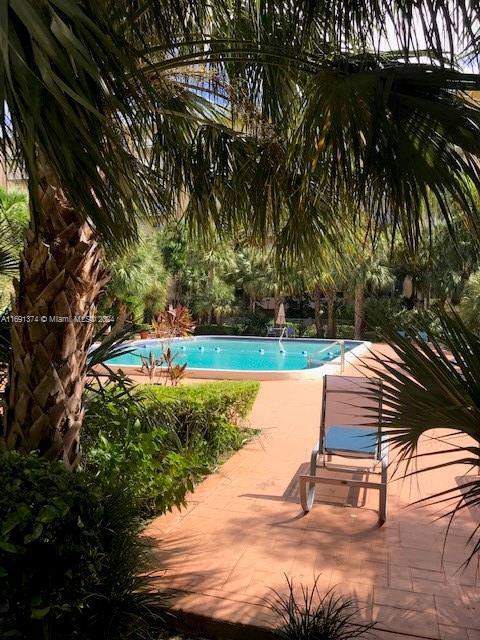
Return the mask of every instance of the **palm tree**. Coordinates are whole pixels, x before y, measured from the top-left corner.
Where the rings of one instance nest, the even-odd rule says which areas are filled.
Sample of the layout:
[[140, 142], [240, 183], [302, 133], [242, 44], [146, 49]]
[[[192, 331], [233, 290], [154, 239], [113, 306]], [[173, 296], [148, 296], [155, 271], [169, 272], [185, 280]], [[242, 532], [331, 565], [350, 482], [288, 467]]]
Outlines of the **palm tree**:
[[364, 327], [364, 304], [366, 291], [373, 292], [378, 291], [392, 283], [393, 277], [387, 262], [385, 249], [381, 237], [380, 239], [373, 237], [365, 225], [365, 220], [360, 220], [358, 226], [345, 231], [343, 237], [342, 256], [344, 279], [344, 290], [352, 296], [354, 301], [354, 337], [357, 341], [362, 339]]
[[105, 296], [107, 300], [107, 306], [115, 309], [117, 316], [115, 324], [112, 329], [114, 333], [122, 329], [127, 319], [129, 318], [139, 322], [148, 321], [145, 315], [149, 315], [150, 319], [165, 309], [169, 283], [169, 276], [164, 267], [161, 254], [156, 245], [155, 238], [148, 237], [112, 259], [110, 270], [111, 276], [105, 290]]
[[[18, 317], [39, 318], [39, 322], [14, 324], [4, 430], [5, 446], [25, 451], [35, 448], [50, 459], [62, 459], [70, 469], [78, 463], [87, 349], [94, 331], [91, 322], [48, 322], [49, 318], [81, 318], [95, 315], [99, 294], [106, 280], [101, 243], [120, 248], [136, 237], [136, 218], [140, 214], [164, 215], [188, 193], [185, 215], [194, 228], [228, 232], [240, 226], [254, 238], [272, 238], [293, 255], [307, 254], [332, 228], [338, 217], [338, 200], [349, 196], [389, 224], [400, 225], [414, 237], [420, 210], [433, 192], [447, 218], [450, 197], [460, 202], [476, 236], [480, 226], [467, 188], [478, 188], [479, 111], [461, 92], [478, 86], [478, 77], [454, 70], [434, 30], [426, 32], [427, 43], [442, 65], [415, 61], [415, 41], [410, 37], [413, 20], [409, 1], [394, 9], [391, 3], [364, 2], [339, 9], [337, 3], [227, 2], [211, 7], [200, 1], [171, 2], [126, 0], [56, 2], [52, 0], [6, 1], [2, 29], [4, 54], [0, 59], [0, 104], [3, 156], [19, 159], [28, 177], [31, 213], [13, 310]], [[394, 18], [402, 52], [381, 56], [372, 42], [387, 19]], [[479, 48], [474, 33], [475, 12], [461, 1], [462, 27], [470, 53]], [[253, 115], [263, 125], [243, 131], [230, 124], [229, 104]], [[446, 0], [435, 4], [451, 35], [456, 25]], [[430, 2], [415, 3], [427, 24], [434, 14]]]
[[335, 306], [337, 292], [343, 290], [348, 279], [351, 275], [352, 271], [344, 253], [348, 247], [342, 235], [342, 239], [335, 243], [325, 243], [321, 250], [310, 260], [305, 262], [303, 272], [306, 289], [312, 297], [314, 302], [316, 333], [318, 337], [324, 337], [323, 320], [321, 314], [322, 301], [325, 300], [327, 305], [327, 329], [326, 338], [336, 338], [336, 329]]
[[258, 247], [245, 247], [241, 253], [240, 270], [238, 274], [238, 283], [249, 298], [252, 311], [254, 311], [256, 301], [269, 297], [274, 299], [274, 319], [277, 318], [281, 304], [285, 302], [286, 297], [303, 291], [303, 283], [302, 274], [289, 265], [282, 265], [276, 259], [275, 253], [272, 248], [263, 250]]
[[375, 254], [364, 256], [362, 261], [357, 263], [357, 270], [353, 272], [351, 281], [353, 286], [354, 308], [354, 339], [361, 340], [363, 336], [364, 324], [364, 308], [365, 292], [367, 289], [371, 292], [378, 291], [392, 283], [392, 275], [390, 270]]
[[467, 327], [478, 334], [480, 331], [480, 270], [471, 275], [465, 286], [462, 298], [457, 311], [462, 320]]
[[[12, 326], [12, 355], [5, 413], [4, 436], [6, 446], [24, 451], [36, 449], [51, 459], [61, 458], [72, 469], [79, 461], [79, 433], [83, 416], [81, 401], [85, 380], [87, 349], [93, 333], [93, 322], [56, 322], [55, 318], [80, 318], [94, 316], [98, 297], [105, 280], [98, 234], [118, 245], [135, 234], [133, 222], [136, 208], [142, 199], [138, 195], [148, 192], [146, 180], [127, 138], [132, 104], [142, 102], [135, 83], [127, 74], [135, 71], [126, 50], [120, 47], [103, 10], [94, 11], [90, 4], [67, 3], [60, 8], [55, 2], [8, 2], [4, 8], [3, 43], [4, 55], [0, 64], [0, 91], [2, 138], [5, 155], [19, 156], [28, 177], [30, 216], [12, 313], [33, 322], [15, 322]], [[125, 232], [115, 238], [119, 224]]]
[[429, 229], [428, 224], [424, 224], [424, 230], [414, 252], [400, 238], [396, 238], [391, 249], [389, 262], [397, 278], [403, 280], [407, 277], [411, 278], [412, 286], [411, 301], [416, 303], [422, 302], [424, 309], [429, 310], [433, 302], [443, 307], [447, 304], [458, 304], [462, 296], [464, 288], [471, 274], [478, 269], [480, 256], [478, 252], [478, 247], [462, 212], [455, 208], [450, 228], [441, 217], [440, 213], [432, 210], [433, 218]]

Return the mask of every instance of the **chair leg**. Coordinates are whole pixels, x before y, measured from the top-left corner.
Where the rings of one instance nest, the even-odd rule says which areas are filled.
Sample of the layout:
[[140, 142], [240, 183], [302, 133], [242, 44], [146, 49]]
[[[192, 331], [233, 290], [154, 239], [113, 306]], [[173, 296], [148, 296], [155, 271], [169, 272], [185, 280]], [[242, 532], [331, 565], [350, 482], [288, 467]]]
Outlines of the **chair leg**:
[[387, 500], [387, 466], [384, 460], [382, 460], [381, 481], [381, 486], [379, 490], [379, 526], [381, 526], [386, 522]]
[[[307, 489], [307, 484], [301, 480], [300, 483], [300, 497], [303, 511], [307, 513], [310, 511], [313, 505], [315, 495], [316, 483], [314, 482], [309, 482]], [[312, 451], [310, 465], [310, 476], [316, 476], [317, 462], [319, 454], [319, 444]]]

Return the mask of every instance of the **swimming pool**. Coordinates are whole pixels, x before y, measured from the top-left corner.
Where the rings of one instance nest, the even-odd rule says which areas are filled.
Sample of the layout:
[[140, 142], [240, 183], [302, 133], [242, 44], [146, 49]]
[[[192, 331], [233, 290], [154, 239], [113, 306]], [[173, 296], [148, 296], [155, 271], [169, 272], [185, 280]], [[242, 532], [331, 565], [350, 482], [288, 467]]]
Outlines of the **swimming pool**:
[[[161, 359], [162, 351], [169, 346], [175, 357], [175, 364], [187, 364], [186, 375], [190, 377], [209, 378], [244, 379], [316, 378], [333, 371], [338, 371], [341, 358], [341, 345], [339, 341], [315, 339], [281, 339], [275, 338], [202, 336], [167, 340], [142, 340], [129, 343], [133, 352], [112, 359], [107, 363], [111, 366], [141, 368], [142, 358], [148, 358], [151, 352], [156, 359]], [[345, 359], [349, 360], [367, 349], [368, 343], [350, 340], [344, 340]]]

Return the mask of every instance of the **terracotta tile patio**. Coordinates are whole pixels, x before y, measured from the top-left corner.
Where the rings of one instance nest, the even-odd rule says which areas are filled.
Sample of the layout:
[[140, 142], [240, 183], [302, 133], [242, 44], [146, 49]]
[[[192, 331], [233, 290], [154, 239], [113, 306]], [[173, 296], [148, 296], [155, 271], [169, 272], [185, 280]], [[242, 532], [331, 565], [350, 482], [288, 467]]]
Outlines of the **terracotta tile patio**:
[[[273, 590], [285, 591], [285, 573], [299, 584], [311, 585], [317, 575], [323, 589], [335, 586], [338, 592], [355, 599], [361, 606], [360, 619], [377, 622], [375, 637], [406, 640], [411, 636], [440, 640], [480, 640], [480, 580], [477, 564], [462, 569], [467, 540], [479, 516], [470, 512], [455, 521], [444, 549], [445, 520], [437, 521], [438, 511], [432, 506], [410, 506], [417, 499], [461, 482], [466, 469], [456, 466], [412, 480], [393, 479], [389, 482], [387, 523], [380, 529], [376, 524], [376, 492], [326, 486], [317, 490], [318, 500], [310, 514], [304, 516], [299, 504], [297, 475], [307, 470], [310, 451], [318, 435], [322, 382], [318, 381], [263, 382], [250, 419], [251, 425], [262, 430], [261, 435], [232, 457], [189, 496], [187, 509], [154, 519], [145, 532], [155, 543], [153, 563], [159, 589], [176, 589], [174, 606], [184, 611], [221, 620], [270, 627], [275, 622], [265, 602]], [[438, 448], [438, 442], [424, 440], [421, 449]], [[350, 365], [344, 373], [354, 375], [359, 372]]]

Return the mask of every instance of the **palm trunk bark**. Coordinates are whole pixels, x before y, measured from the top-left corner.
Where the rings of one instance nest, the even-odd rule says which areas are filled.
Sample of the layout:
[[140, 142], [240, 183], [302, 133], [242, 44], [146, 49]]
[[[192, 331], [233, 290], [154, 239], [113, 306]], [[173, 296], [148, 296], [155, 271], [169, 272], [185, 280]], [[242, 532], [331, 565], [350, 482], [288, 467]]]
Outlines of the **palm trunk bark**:
[[279, 296], [275, 295], [277, 296], [274, 296], [274, 324], [277, 324], [276, 323], [280, 308], [285, 299], [283, 295]]
[[336, 330], [335, 307], [335, 292], [328, 290], [325, 293], [327, 304], [327, 338], [334, 339], [336, 338]]
[[322, 308], [321, 304], [322, 296], [322, 291], [320, 288], [316, 287], [313, 293], [314, 311], [314, 317], [316, 332], [316, 337], [320, 338], [324, 338], [324, 327], [322, 315]]
[[358, 285], [355, 287], [354, 300], [354, 339], [359, 340], [362, 338], [363, 324], [363, 314], [364, 292], [364, 288], [362, 285]]
[[119, 306], [118, 316], [112, 328], [112, 334], [116, 335], [118, 333], [123, 329], [126, 323], [128, 316], [128, 306], [122, 303]]
[[15, 449], [24, 452], [39, 450], [40, 454], [51, 460], [62, 460], [68, 469], [74, 469], [80, 461], [80, 432], [84, 415], [82, 396], [86, 379], [86, 355], [94, 332], [94, 322], [80, 320], [95, 315], [98, 296], [106, 280], [102, 265], [102, 252], [93, 231], [79, 211], [71, 207], [56, 180], [47, 167], [43, 170], [39, 186], [40, 211], [32, 221], [28, 230], [21, 259], [19, 280], [15, 282], [15, 292], [12, 313], [18, 319], [12, 323], [12, 350], [4, 416], [4, 443], [8, 449]]

